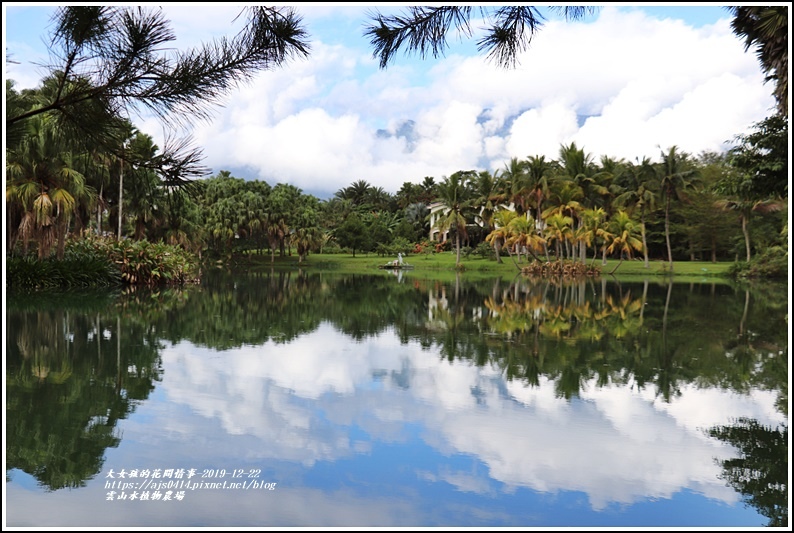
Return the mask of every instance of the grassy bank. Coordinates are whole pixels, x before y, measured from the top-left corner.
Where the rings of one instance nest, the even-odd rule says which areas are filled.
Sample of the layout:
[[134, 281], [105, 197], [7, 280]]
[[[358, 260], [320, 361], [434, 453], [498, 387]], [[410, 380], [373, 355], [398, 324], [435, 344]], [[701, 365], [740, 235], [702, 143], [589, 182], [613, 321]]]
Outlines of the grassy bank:
[[[300, 265], [296, 255], [275, 258], [274, 267], [299, 267], [311, 270], [329, 270], [348, 273], [362, 273], [385, 272], [377, 267], [395, 259], [394, 257], [381, 257], [376, 254], [358, 254], [354, 257], [350, 254], [312, 254]], [[732, 262], [701, 262], [679, 261], [674, 263], [672, 276], [678, 281], [727, 281]], [[442, 277], [455, 272], [455, 252], [443, 252], [426, 255], [412, 255], [404, 257], [404, 261], [415, 268], [405, 271], [404, 275], [426, 277]], [[512, 277], [520, 273], [519, 268], [526, 265], [526, 260], [516, 265], [510, 257], [504, 257], [501, 265], [492, 259], [473, 256], [461, 259], [462, 274], [468, 277], [495, 276]], [[671, 275], [668, 263], [664, 261], [651, 261], [647, 270], [642, 260], [623, 261], [614, 274], [615, 279], [631, 281], [639, 278], [656, 277], [663, 278]], [[258, 256], [254, 255], [237, 262], [239, 268], [266, 269], [271, 267], [270, 255]], [[596, 265], [601, 267], [603, 276], [607, 276], [618, 264], [618, 260], [608, 260], [606, 266], [601, 266], [601, 261], [597, 260]]]

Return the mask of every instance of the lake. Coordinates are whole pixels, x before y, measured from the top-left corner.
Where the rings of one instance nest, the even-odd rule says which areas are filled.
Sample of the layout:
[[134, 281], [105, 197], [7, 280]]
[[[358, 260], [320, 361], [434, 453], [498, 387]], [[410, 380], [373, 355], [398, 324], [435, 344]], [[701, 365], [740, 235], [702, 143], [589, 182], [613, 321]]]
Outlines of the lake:
[[7, 527], [759, 527], [788, 525], [788, 285], [741, 286], [725, 283], [618, 282], [610, 278], [570, 283], [513, 279], [468, 280], [466, 274], [447, 282], [425, 279], [418, 271], [357, 275], [279, 270], [260, 273], [207, 272], [201, 284], [177, 289], [38, 295], [6, 295], [6, 481]]

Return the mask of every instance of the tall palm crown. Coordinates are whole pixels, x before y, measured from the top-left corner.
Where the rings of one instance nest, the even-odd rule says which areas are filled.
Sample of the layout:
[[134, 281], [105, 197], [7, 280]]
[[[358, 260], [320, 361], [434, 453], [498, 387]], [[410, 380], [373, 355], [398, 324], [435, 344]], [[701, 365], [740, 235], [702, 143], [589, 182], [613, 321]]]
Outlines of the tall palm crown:
[[461, 238], [467, 235], [467, 216], [470, 210], [471, 192], [466, 183], [467, 179], [476, 175], [475, 171], [459, 171], [446, 178], [437, 185], [437, 200], [443, 204], [443, 214], [436, 223], [436, 227], [443, 231], [454, 230], [456, 241], [456, 266], [460, 266], [460, 248]]
[[660, 184], [665, 203], [665, 235], [668, 254], [669, 269], [673, 270], [672, 248], [670, 242], [670, 205], [673, 200], [685, 199], [684, 190], [691, 185], [693, 180], [698, 175], [687, 154], [679, 151], [677, 146], [671, 146], [667, 152], [661, 152], [662, 163], [660, 167], [661, 177]]
[[52, 121], [43, 116], [37, 116], [27, 122], [28, 133], [14, 149], [7, 152], [6, 171], [6, 196], [10, 214], [16, 213], [18, 218], [14, 220], [18, 227], [9, 227], [12, 237], [9, 244], [19, 235], [26, 244], [29, 238], [37, 238], [39, 258], [48, 256], [52, 244], [58, 240], [58, 257], [63, 258], [63, 246], [69, 219], [75, 211], [78, 201], [89, 199], [93, 192], [85, 186], [85, 177], [75, 169], [72, 154], [60, 143]]

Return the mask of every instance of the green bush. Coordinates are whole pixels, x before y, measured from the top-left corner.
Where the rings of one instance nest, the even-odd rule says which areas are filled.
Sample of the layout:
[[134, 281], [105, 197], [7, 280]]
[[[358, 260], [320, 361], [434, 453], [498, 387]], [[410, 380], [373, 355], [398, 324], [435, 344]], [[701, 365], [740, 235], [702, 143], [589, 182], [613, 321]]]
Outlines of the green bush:
[[486, 242], [481, 242], [477, 247], [473, 249], [472, 253], [480, 257], [487, 259], [495, 259], [496, 257], [495, 252], [492, 246]]
[[788, 279], [788, 258], [785, 248], [778, 246], [772, 246], [752, 259], [749, 263], [745, 262], [740, 262], [733, 264], [729, 270], [729, 274], [736, 279], [768, 278], [771, 279]]
[[87, 235], [79, 238], [72, 238], [67, 241], [63, 259], [49, 258], [41, 260], [31, 255], [24, 257], [8, 257], [6, 265], [6, 286], [10, 289], [63, 289], [83, 287], [108, 287], [126, 284], [151, 286], [169, 284], [181, 284], [198, 280], [199, 268], [197, 258], [178, 246], [142, 241], [120, 240]]
[[396, 255], [400, 253], [404, 255], [408, 255], [414, 251], [415, 245], [407, 239], [403, 237], [395, 237], [391, 243], [388, 248], [390, 255]]
[[144, 240], [136, 241], [123, 239], [119, 241], [113, 240], [106, 243], [110, 257], [120, 271], [122, 280], [126, 283], [132, 285], [146, 285], [150, 286], [173, 283], [178, 284], [196, 281], [198, 277], [198, 262], [192, 254], [177, 246], [160, 243], [152, 243]]
[[98, 250], [89, 245], [68, 243], [62, 261], [52, 257], [41, 260], [32, 255], [21, 257], [8, 257], [6, 265], [6, 286], [10, 289], [36, 290], [43, 289], [65, 289], [91, 287], [113, 287], [122, 285], [121, 273], [106, 253]]

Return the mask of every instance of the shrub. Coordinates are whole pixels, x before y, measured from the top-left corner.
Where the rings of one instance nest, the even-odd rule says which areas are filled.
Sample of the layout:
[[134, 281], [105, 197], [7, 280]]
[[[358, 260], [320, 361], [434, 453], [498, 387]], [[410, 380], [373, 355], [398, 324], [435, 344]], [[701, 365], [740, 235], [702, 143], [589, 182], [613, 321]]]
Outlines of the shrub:
[[6, 286], [11, 289], [42, 289], [100, 287], [118, 286], [123, 284], [152, 286], [166, 284], [181, 284], [198, 280], [198, 262], [196, 257], [178, 246], [142, 241], [118, 240], [92, 235], [86, 235], [78, 238], [72, 238], [67, 241], [63, 261], [52, 258], [40, 260], [32, 256], [7, 258], [7, 273]]
[[399, 253], [406, 255], [414, 252], [414, 245], [407, 239], [403, 237], [395, 237], [392, 242], [388, 249], [391, 255], [395, 255]]
[[109, 255], [121, 272], [122, 279], [125, 283], [133, 285], [154, 285], [174, 283], [179, 284], [198, 281], [198, 264], [196, 259], [192, 254], [177, 246], [160, 243], [151, 243], [147, 241], [133, 241], [125, 239], [119, 241], [114, 240], [107, 243]]
[[729, 270], [729, 275], [737, 279], [765, 278], [774, 279], [786, 279], [789, 277], [788, 268], [788, 258], [785, 248], [778, 246], [773, 246], [765, 250], [760, 254], [753, 258], [749, 263], [745, 262], [734, 263]]
[[473, 253], [478, 256], [483, 258], [490, 259], [495, 259], [495, 252], [492, 246], [486, 242], [481, 242], [477, 247], [473, 249]]
[[37, 290], [42, 289], [63, 289], [93, 287], [113, 287], [122, 285], [121, 273], [106, 252], [97, 249], [91, 244], [70, 240], [67, 244], [62, 261], [52, 257], [41, 260], [32, 255], [7, 258], [7, 271], [6, 286], [11, 289]]

